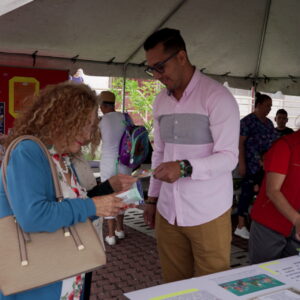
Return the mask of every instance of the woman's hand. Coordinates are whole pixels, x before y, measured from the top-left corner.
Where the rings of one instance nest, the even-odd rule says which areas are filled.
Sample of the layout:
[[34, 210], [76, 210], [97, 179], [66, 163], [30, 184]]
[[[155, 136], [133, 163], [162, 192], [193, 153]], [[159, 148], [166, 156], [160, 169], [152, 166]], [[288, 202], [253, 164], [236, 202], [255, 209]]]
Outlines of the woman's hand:
[[123, 203], [121, 198], [118, 198], [116, 193], [115, 193], [103, 196], [97, 196], [92, 198], [96, 207], [96, 215], [105, 217], [112, 216], [117, 216], [120, 212], [128, 207], [128, 205], [124, 203]]
[[138, 179], [129, 175], [122, 174], [118, 174], [118, 175], [113, 176], [108, 180], [111, 186], [115, 192], [125, 191], [129, 189], [137, 180]]

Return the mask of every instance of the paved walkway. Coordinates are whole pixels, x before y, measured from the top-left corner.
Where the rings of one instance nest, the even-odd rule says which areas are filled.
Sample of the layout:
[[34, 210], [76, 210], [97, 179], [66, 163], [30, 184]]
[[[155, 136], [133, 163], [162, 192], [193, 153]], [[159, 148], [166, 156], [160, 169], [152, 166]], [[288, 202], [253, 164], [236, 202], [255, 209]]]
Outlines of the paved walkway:
[[[134, 209], [128, 211], [125, 216], [125, 222], [126, 238], [119, 241], [117, 245], [113, 246], [107, 246], [107, 264], [93, 273], [91, 293], [90, 300], [121, 300], [128, 299], [122, 294], [124, 293], [157, 285], [162, 283], [161, 273], [153, 230], [144, 225], [141, 209]], [[248, 264], [247, 255], [247, 241], [234, 236], [233, 235], [231, 263], [231, 267], [238, 267]], [[104, 226], [104, 232], [106, 232], [106, 226]]]

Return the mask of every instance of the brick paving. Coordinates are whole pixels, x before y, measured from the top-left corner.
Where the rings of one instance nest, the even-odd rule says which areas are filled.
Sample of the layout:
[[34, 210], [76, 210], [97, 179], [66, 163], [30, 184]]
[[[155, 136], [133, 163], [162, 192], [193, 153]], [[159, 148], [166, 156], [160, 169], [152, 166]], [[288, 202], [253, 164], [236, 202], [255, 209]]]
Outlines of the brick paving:
[[[113, 246], [106, 245], [107, 257], [107, 264], [96, 271], [93, 274], [90, 300], [110, 300], [115, 299], [119, 300], [128, 299], [122, 294], [124, 293], [160, 284], [162, 283], [161, 274], [156, 247], [155, 239], [125, 225], [126, 237], [124, 240], [119, 240], [117, 244]], [[105, 227], [103, 231], [107, 231]]]
[[[161, 274], [156, 246], [155, 238], [154, 238], [125, 225], [126, 237], [124, 240], [119, 240], [117, 244], [113, 246], [106, 245], [107, 257], [107, 264], [94, 272], [93, 273], [91, 292], [90, 300], [121, 300], [128, 299], [122, 294], [124, 293], [153, 286], [158, 285], [162, 283]], [[234, 263], [232, 260], [232, 267], [237, 267], [247, 263], [247, 252], [248, 242], [234, 235], [232, 243], [234, 245], [233, 249]], [[233, 216], [233, 229], [237, 221]], [[106, 227], [104, 224], [104, 235], [106, 232]]]

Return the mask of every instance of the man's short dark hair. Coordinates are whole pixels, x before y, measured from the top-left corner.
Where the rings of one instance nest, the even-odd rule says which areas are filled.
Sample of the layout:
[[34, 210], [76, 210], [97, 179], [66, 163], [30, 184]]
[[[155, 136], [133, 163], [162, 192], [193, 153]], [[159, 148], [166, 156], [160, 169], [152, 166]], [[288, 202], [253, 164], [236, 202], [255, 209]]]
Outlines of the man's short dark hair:
[[168, 28], [164, 28], [162, 29], [157, 31], [150, 35], [145, 41], [143, 47], [144, 45], [144, 50], [147, 51], [155, 47], [157, 44], [162, 43], [166, 52], [177, 51], [183, 50], [186, 51], [186, 46], [184, 41], [181, 35], [179, 30]]
[[276, 113], [276, 117], [278, 114], [282, 114], [288, 116], [288, 114], [286, 110], [284, 109], [278, 109]]

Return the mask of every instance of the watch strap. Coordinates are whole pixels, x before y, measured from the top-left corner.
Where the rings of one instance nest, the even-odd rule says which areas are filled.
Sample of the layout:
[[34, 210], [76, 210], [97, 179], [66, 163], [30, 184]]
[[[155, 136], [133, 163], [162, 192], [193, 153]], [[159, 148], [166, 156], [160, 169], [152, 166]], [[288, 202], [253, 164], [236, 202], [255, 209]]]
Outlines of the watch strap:
[[180, 160], [182, 161], [178, 161], [180, 166], [180, 176], [181, 178], [190, 177], [192, 173], [192, 167], [189, 161], [187, 160]]
[[177, 161], [179, 162], [180, 170], [180, 178], [186, 177], [184, 176], [185, 174], [185, 165], [184, 161]]

